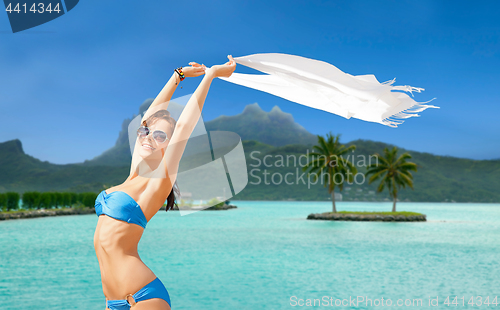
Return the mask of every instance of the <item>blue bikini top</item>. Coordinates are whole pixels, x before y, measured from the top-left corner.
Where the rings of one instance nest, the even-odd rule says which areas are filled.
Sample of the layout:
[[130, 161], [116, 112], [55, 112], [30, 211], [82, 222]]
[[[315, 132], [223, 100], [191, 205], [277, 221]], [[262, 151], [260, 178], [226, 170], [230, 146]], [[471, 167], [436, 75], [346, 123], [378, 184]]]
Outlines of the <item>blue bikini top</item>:
[[104, 214], [113, 218], [130, 223], [137, 224], [145, 229], [147, 222], [146, 218], [138, 203], [130, 196], [124, 192], [120, 191], [116, 191], [108, 194], [103, 190], [97, 197], [95, 204], [95, 211], [97, 216]]

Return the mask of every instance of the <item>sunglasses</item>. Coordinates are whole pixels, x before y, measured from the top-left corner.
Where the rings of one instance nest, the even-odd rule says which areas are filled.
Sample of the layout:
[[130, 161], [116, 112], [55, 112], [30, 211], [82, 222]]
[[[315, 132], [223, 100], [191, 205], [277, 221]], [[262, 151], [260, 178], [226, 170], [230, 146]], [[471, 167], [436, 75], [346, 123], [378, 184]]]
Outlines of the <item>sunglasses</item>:
[[[159, 143], [163, 143], [167, 140], [170, 140], [167, 138], [167, 134], [163, 131], [159, 130], [155, 130], [152, 132], [152, 136], [155, 141]], [[143, 138], [147, 137], [151, 132], [149, 128], [145, 126], [141, 126], [137, 131], [137, 133], [138, 137]]]

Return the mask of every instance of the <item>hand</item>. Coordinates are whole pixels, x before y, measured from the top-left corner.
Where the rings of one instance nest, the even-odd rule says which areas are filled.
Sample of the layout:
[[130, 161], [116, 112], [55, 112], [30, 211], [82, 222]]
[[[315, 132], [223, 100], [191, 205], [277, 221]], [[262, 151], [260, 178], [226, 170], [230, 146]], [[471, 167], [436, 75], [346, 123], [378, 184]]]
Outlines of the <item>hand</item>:
[[236, 63], [231, 55], [226, 56], [228, 57], [229, 61], [222, 65], [215, 65], [210, 68], [206, 69], [205, 73], [209, 73], [214, 77], [230, 77], [235, 70], [236, 66]]
[[196, 77], [205, 74], [206, 67], [204, 66], [206, 65], [201, 65], [195, 62], [190, 62], [188, 67], [182, 67], [182, 73], [183, 71], [185, 77]]

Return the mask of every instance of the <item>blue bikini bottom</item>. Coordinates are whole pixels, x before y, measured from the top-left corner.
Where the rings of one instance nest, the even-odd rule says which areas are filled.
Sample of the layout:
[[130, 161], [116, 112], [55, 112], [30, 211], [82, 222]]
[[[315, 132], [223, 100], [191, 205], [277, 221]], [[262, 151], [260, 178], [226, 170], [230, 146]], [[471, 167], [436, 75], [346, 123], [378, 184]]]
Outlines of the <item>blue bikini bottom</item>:
[[[170, 298], [168, 293], [165, 287], [158, 277], [154, 280], [146, 285], [134, 294], [130, 296], [132, 296], [135, 302], [137, 302], [154, 298], [160, 298], [166, 301], [170, 306]], [[132, 305], [126, 300], [106, 300], [106, 306], [111, 310], [129, 310]]]

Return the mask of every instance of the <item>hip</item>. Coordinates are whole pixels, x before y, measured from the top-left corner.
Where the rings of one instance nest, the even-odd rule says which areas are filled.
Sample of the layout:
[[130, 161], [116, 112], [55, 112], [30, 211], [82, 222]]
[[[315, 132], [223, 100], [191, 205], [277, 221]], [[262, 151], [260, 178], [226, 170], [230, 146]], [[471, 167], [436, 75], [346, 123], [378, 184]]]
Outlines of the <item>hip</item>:
[[155, 280], [156, 276], [151, 269], [144, 264], [137, 253], [133, 254], [113, 253], [107, 253], [96, 248], [96, 253], [99, 263], [103, 293], [107, 299], [122, 299], [127, 295], [135, 292], [152, 281]]

